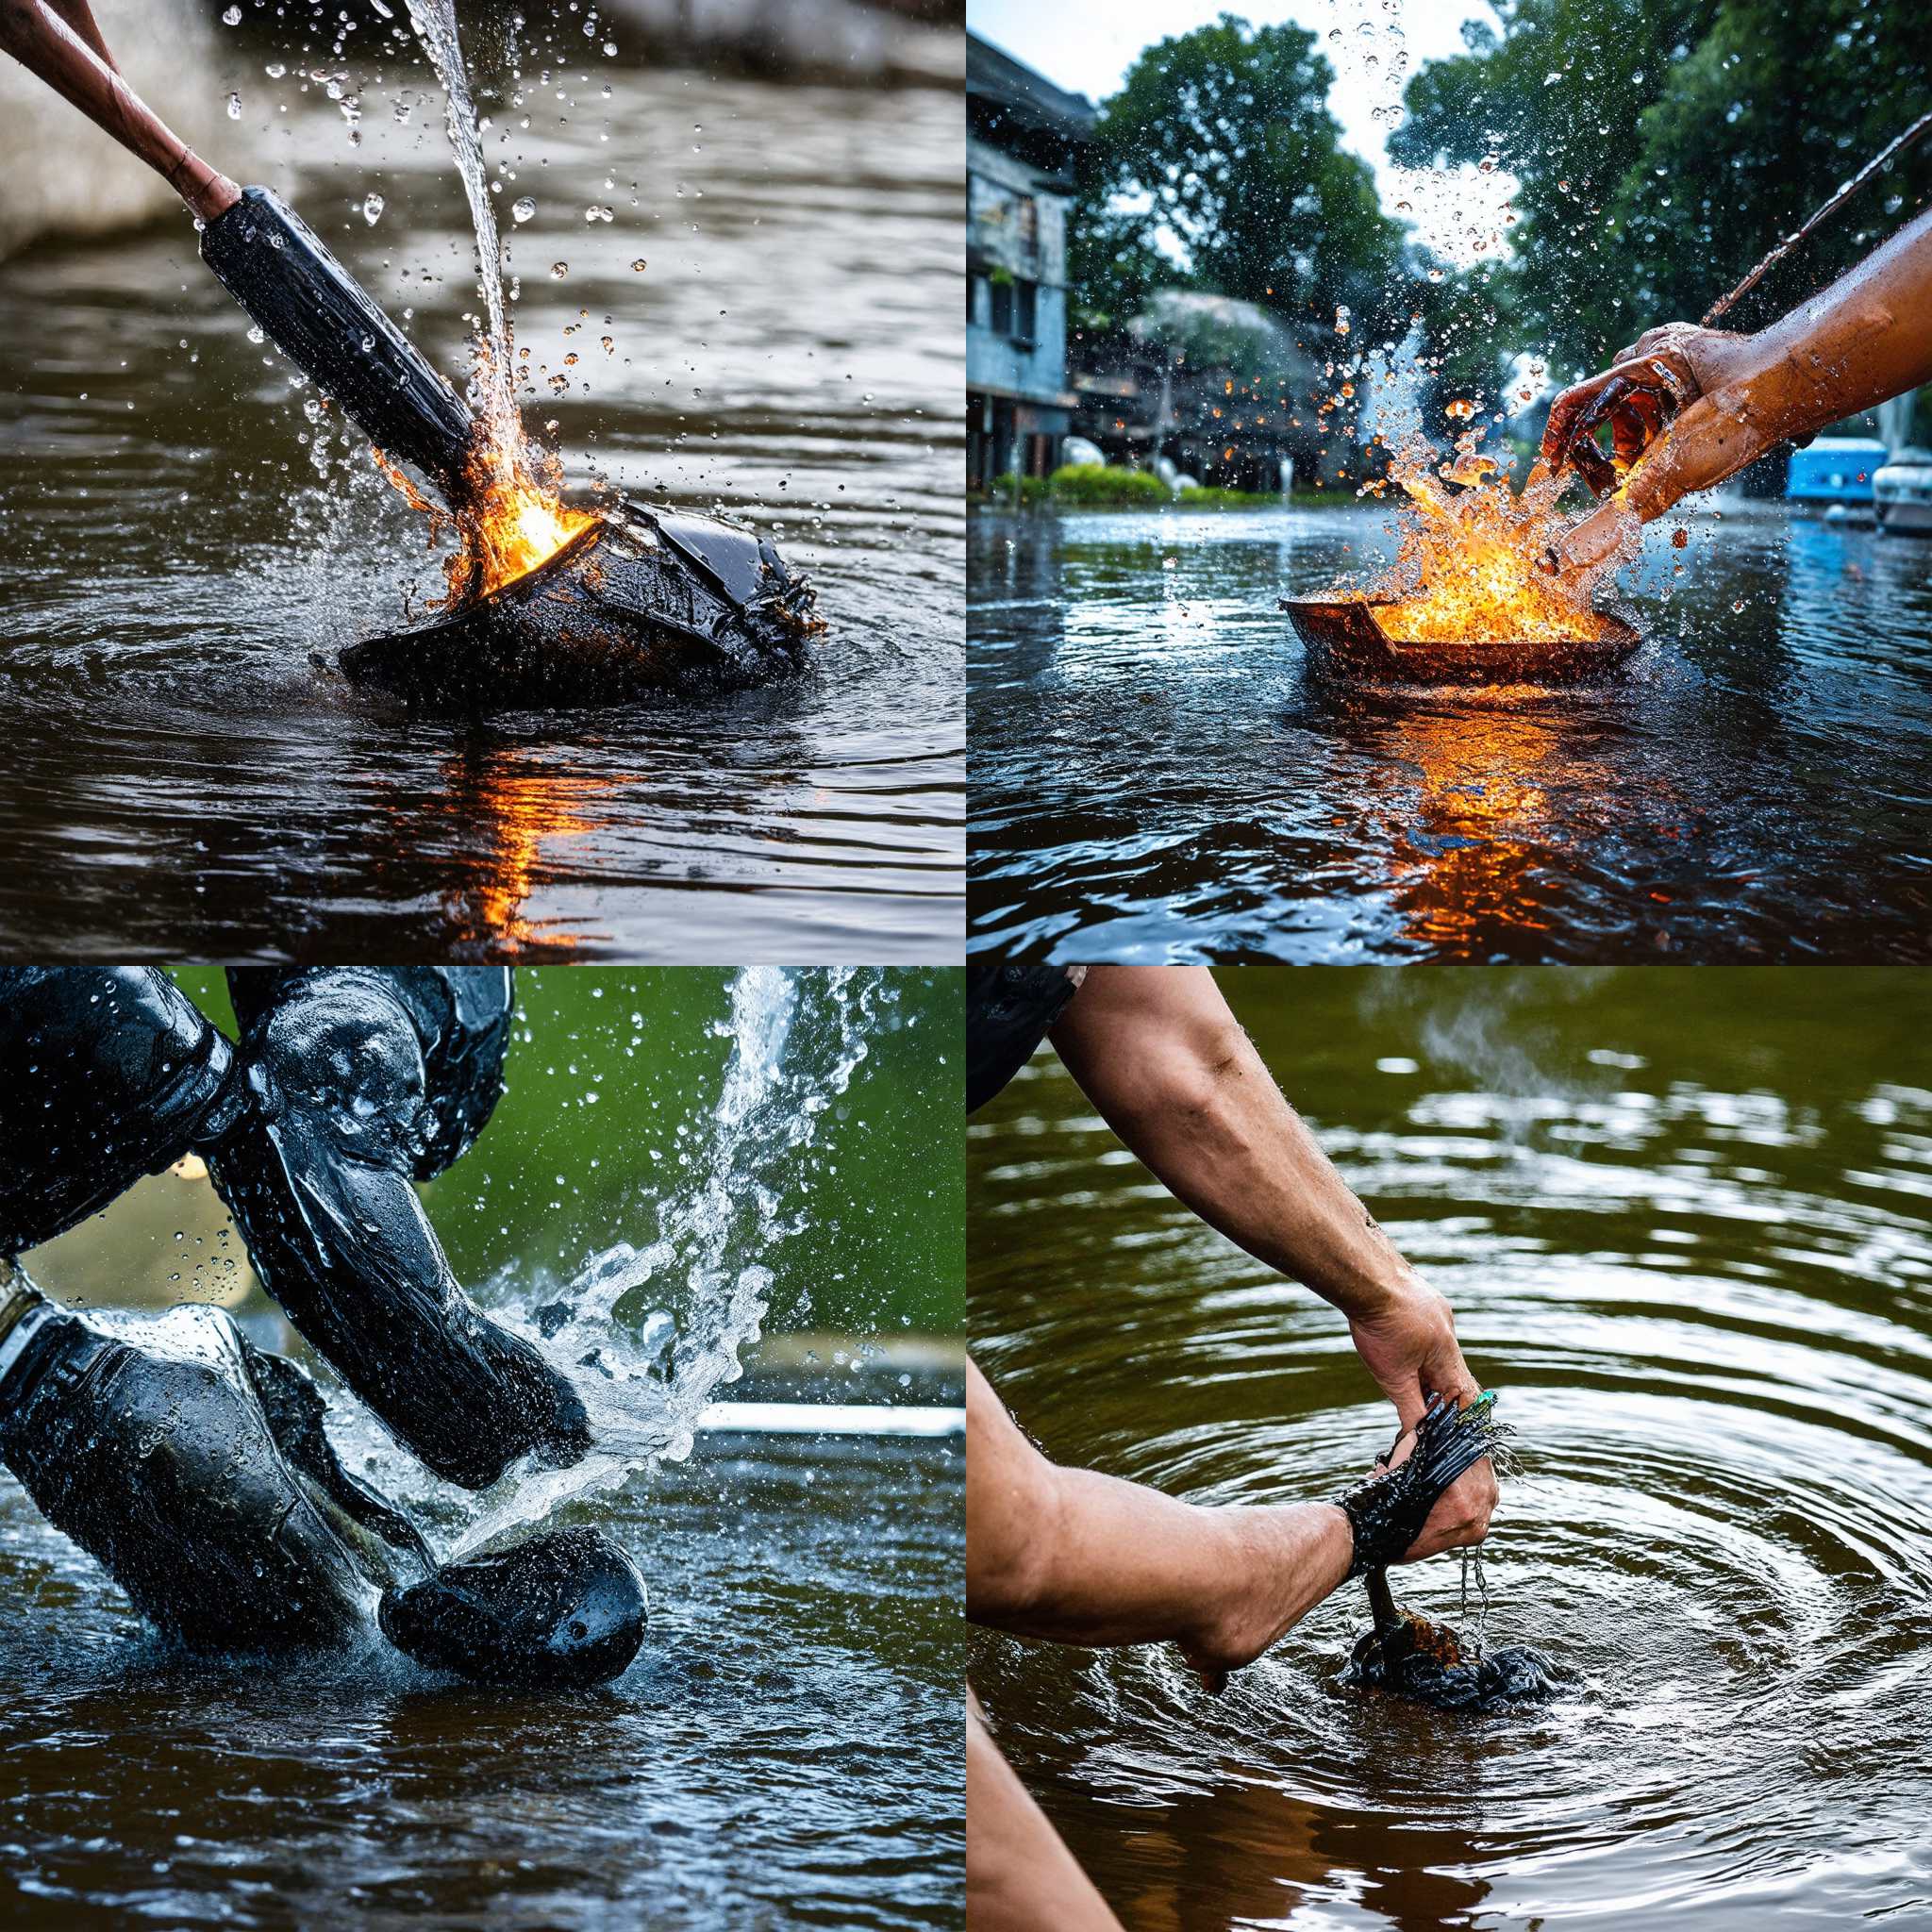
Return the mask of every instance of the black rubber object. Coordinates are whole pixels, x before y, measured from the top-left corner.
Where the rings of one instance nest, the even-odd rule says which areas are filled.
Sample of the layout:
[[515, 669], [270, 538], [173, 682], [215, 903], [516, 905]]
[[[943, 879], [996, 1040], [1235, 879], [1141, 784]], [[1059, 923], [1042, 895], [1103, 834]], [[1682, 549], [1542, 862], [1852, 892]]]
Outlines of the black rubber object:
[[299, 969], [236, 967], [226, 970], [227, 986], [241, 1033], [245, 1038], [304, 979], [320, 971], [340, 975], [360, 972], [375, 973], [402, 1004], [417, 1038], [425, 1066], [424, 1109], [413, 1137], [419, 1150], [412, 1168], [417, 1180], [431, 1178], [465, 1152], [487, 1123], [503, 1090], [502, 1071], [514, 1012], [514, 975], [511, 968], [404, 967], [375, 969]]
[[1434, 1397], [1417, 1426], [1415, 1448], [1407, 1460], [1367, 1480], [1339, 1499], [1354, 1533], [1354, 1556], [1348, 1574], [1352, 1578], [1399, 1560], [1418, 1538], [1436, 1502], [1460, 1476], [1495, 1448], [1497, 1435], [1493, 1419], [1494, 1396], [1485, 1393], [1461, 1411], [1449, 1397]]
[[378, 1609], [379, 1626], [393, 1644], [420, 1663], [486, 1682], [545, 1690], [585, 1689], [608, 1681], [626, 1670], [641, 1647], [646, 1624], [646, 1590], [631, 1559], [608, 1537], [593, 1529], [575, 1528], [542, 1534], [501, 1552], [446, 1565], [422, 1581], [385, 1592]]
[[466, 463], [475, 434], [475, 419], [463, 401], [296, 214], [267, 188], [249, 187], [238, 203], [203, 227], [200, 252], [208, 266], [281, 353], [309, 376], [390, 459], [411, 464], [431, 480], [453, 508], [467, 500]]
[[255, 1009], [242, 1043], [249, 1103], [207, 1153], [211, 1177], [237, 1223], [262, 1285], [396, 1438], [444, 1480], [482, 1489], [526, 1453], [558, 1466], [577, 1460], [590, 1446], [589, 1422], [576, 1392], [530, 1343], [480, 1314], [461, 1293], [410, 1182], [440, 1129], [426, 1100], [425, 1056], [407, 1000], [387, 971], [328, 968], [294, 976], [273, 1002]]
[[230, 1046], [164, 973], [145, 968], [0, 967], [0, 1256], [21, 1254], [102, 1208], [143, 1175], [171, 1166], [242, 1097]]
[[423, 710], [475, 712], [508, 708], [558, 708], [621, 702], [659, 692], [694, 696], [747, 688], [806, 668], [818, 624], [810, 580], [791, 572], [769, 542], [735, 525], [622, 500], [532, 572], [418, 628], [361, 640], [340, 653], [339, 668], [354, 682], [391, 692]]
[[248, 1347], [225, 1314], [199, 1310], [202, 1347], [192, 1358], [135, 1346], [63, 1312], [42, 1319], [8, 1380], [8, 1400], [0, 1416], [0, 1456], [50, 1522], [101, 1563], [144, 1617], [170, 1637], [200, 1651], [341, 1643], [360, 1631], [375, 1592], [427, 1564], [427, 1554], [405, 1518], [342, 1471], [321, 1427], [322, 1400], [299, 1367]]
[[1357, 1640], [1341, 1677], [1345, 1686], [1386, 1692], [1440, 1708], [1483, 1710], [1515, 1704], [1546, 1702], [1560, 1682], [1554, 1666], [1542, 1654], [1525, 1645], [1506, 1646], [1475, 1656], [1464, 1656], [1455, 1632], [1403, 1612], [1395, 1628], [1373, 1627]]
[[966, 970], [966, 1112], [970, 1115], [1000, 1092], [1036, 1051], [1076, 991], [1079, 982], [1067, 966], [971, 963]]

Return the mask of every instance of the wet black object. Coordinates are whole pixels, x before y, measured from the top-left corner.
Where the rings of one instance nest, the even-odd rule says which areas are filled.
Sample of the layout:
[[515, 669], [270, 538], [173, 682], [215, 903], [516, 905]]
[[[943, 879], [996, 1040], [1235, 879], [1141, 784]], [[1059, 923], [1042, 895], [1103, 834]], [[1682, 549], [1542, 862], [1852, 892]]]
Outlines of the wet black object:
[[149, 968], [0, 967], [0, 1256], [19, 1254], [100, 1209], [141, 1177], [171, 1165], [241, 1103], [242, 1091], [229, 1045], [167, 975]]
[[[385, 971], [331, 968], [295, 975], [261, 1005], [249, 992], [250, 1023], [241, 1046], [250, 1101], [208, 1153], [210, 1174], [241, 1230], [258, 1274], [290, 1317], [400, 1441], [444, 1479], [475, 1489], [489, 1485], [514, 1460], [532, 1452], [555, 1465], [575, 1461], [590, 1446], [589, 1422], [575, 1390], [529, 1343], [482, 1316], [461, 1293], [409, 1181], [447, 1139], [448, 1130], [427, 1101], [425, 1053], [405, 991]], [[468, 1062], [474, 1078], [487, 1058]]]
[[353, 682], [391, 692], [423, 708], [448, 712], [509, 708], [564, 708], [620, 702], [658, 692], [694, 696], [746, 688], [805, 668], [818, 623], [811, 583], [789, 570], [770, 542], [741, 526], [625, 500], [526, 575], [416, 628], [365, 639], [341, 652], [339, 667]]
[[105, 1567], [142, 1615], [167, 1635], [199, 1650], [339, 1643], [361, 1627], [377, 1591], [427, 1566], [428, 1554], [405, 1518], [342, 1471], [321, 1427], [322, 1398], [300, 1368], [250, 1346], [224, 1313], [201, 1307], [144, 1324], [156, 1341], [171, 1330], [175, 1350], [136, 1345], [63, 1312], [42, 1316], [7, 1379], [0, 1454], [45, 1516]]
[[417, 1039], [424, 1061], [424, 1101], [413, 1137], [419, 1151], [412, 1170], [419, 1180], [440, 1174], [470, 1146], [488, 1121], [503, 1090], [502, 1071], [514, 1012], [514, 983], [510, 968], [410, 967], [374, 969], [289, 969], [228, 968], [226, 979], [240, 1031], [245, 1039], [301, 981], [320, 970], [344, 977], [362, 972], [373, 973], [404, 1007]]
[[268, 189], [249, 187], [239, 202], [204, 226], [200, 251], [208, 266], [278, 349], [314, 380], [391, 459], [410, 462], [434, 481], [452, 507], [460, 507], [468, 493], [464, 472], [475, 427], [468, 407], [293, 211]]
[[480, 1488], [531, 1451], [555, 1464], [575, 1461], [589, 1447], [589, 1424], [574, 1390], [528, 1343], [481, 1316], [461, 1294], [409, 1182], [444, 1167], [480, 1129], [495, 1101], [511, 1011], [509, 976], [504, 969], [323, 969], [231, 980], [246, 1029], [237, 1053], [163, 974], [149, 969], [0, 968], [0, 1256], [36, 1246], [192, 1148], [204, 1154], [261, 1278], [293, 1320], [400, 1441], [445, 1479]]
[[1339, 1499], [1354, 1533], [1354, 1554], [1348, 1576], [1358, 1576], [1398, 1560], [1416, 1541], [1437, 1501], [1460, 1476], [1495, 1448], [1498, 1439], [1493, 1418], [1495, 1395], [1486, 1392], [1460, 1411], [1448, 1397], [1434, 1397], [1416, 1427], [1416, 1446], [1402, 1464], [1385, 1469]]
[[543, 1534], [501, 1552], [446, 1565], [422, 1581], [386, 1592], [378, 1609], [380, 1627], [391, 1642], [420, 1663], [482, 1680], [536, 1689], [580, 1689], [607, 1682], [626, 1669], [641, 1647], [646, 1622], [646, 1593], [636, 1568], [617, 1545], [598, 1530], [574, 1528]]
[[1393, 1628], [1374, 1627], [1357, 1640], [1341, 1677], [1343, 1685], [1384, 1692], [1441, 1708], [1478, 1710], [1548, 1700], [1557, 1686], [1554, 1667], [1541, 1654], [1526, 1646], [1507, 1646], [1475, 1654], [1466, 1653], [1456, 1631], [1400, 1610]]
[[1487, 640], [1406, 642], [1389, 637], [1376, 614], [1390, 600], [1365, 599], [1283, 599], [1277, 600], [1299, 637], [1331, 667], [1352, 676], [1394, 682], [1472, 685], [1515, 682], [1544, 684], [1581, 682], [1614, 670], [1635, 652], [1641, 641], [1638, 633], [1619, 619], [1597, 612], [1607, 634], [1600, 639], [1550, 641]]
[[1079, 980], [1067, 966], [975, 963], [967, 967], [966, 1030], [966, 1112], [973, 1113], [1001, 1091], [1038, 1048], [1078, 988]]

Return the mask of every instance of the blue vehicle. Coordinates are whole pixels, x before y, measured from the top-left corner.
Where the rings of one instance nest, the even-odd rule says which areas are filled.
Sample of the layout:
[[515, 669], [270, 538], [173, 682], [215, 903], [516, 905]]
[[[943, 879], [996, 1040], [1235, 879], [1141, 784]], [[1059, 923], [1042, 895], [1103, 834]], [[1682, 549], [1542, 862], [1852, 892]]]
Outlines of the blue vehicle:
[[1887, 444], [1875, 439], [1818, 437], [1807, 446], [1791, 450], [1785, 494], [1790, 502], [1869, 506], [1874, 502], [1873, 475], [1887, 462]]

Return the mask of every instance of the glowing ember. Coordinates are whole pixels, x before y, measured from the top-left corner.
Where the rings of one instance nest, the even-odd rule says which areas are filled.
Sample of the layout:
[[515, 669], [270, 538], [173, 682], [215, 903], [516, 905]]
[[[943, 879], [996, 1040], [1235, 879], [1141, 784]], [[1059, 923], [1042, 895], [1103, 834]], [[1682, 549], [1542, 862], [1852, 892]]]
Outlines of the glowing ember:
[[1564, 642], [1600, 640], [1610, 634], [1609, 621], [1591, 608], [1588, 598], [1597, 579], [1622, 560], [1620, 555], [1581, 576], [1558, 577], [1544, 568], [1543, 558], [1572, 522], [1555, 508], [1565, 480], [1535, 473], [1520, 496], [1478, 447], [1484, 430], [1478, 426], [1457, 436], [1453, 458], [1437, 465], [1434, 451], [1420, 434], [1410, 434], [1392, 451], [1390, 474], [1415, 506], [1415, 514], [1404, 521], [1395, 565], [1367, 594], [1387, 602], [1376, 613], [1386, 635], [1400, 642], [1488, 641]]
[[478, 436], [468, 464], [471, 497], [459, 510], [447, 513], [420, 494], [399, 470], [384, 461], [385, 474], [414, 506], [430, 516], [434, 534], [453, 529], [459, 544], [444, 564], [447, 596], [432, 608], [453, 608], [492, 592], [528, 573], [597, 521], [593, 515], [569, 508], [560, 495], [560, 467], [554, 456], [528, 442], [508, 382], [500, 380], [488, 343], [478, 341], [475, 353], [476, 374], [470, 391]]

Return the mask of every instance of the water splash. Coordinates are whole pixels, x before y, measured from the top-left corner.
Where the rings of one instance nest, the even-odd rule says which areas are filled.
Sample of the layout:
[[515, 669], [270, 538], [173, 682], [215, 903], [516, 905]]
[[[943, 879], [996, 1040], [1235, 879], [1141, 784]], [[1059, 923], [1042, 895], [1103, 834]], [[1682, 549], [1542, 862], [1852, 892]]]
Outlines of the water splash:
[[492, 1314], [532, 1341], [571, 1380], [587, 1406], [598, 1447], [579, 1464], [563, 1471], [513, 1470], [482, 1497], [468, 1500], [452, 1555], [471, 1550], [508, 1531], [538, 1524], [570, 1501], [617, 1489], [655, 1461], [683, 1461], [692, 1451], [698, 1416], [719, 1389], [740, 1378], [743, 1350], [759, 1340], [772, 1300], [774, 1254], [807, 1223], [785, 1209], [824, 1115], [848, 1090], [870, 1053], [870, 1037], [899, 994], [889, 974], [874, 970], [747, 967], [731, 983], [728, 1010], [713, 1030], [731, 1042], [718, 1095], [691, 1164], [691, 1179], [657, 1203], [656, 1233], [641, 1247], [621, 1241], [589, 1257], [567, 1286], [506, 1276], [494, 1284]]

